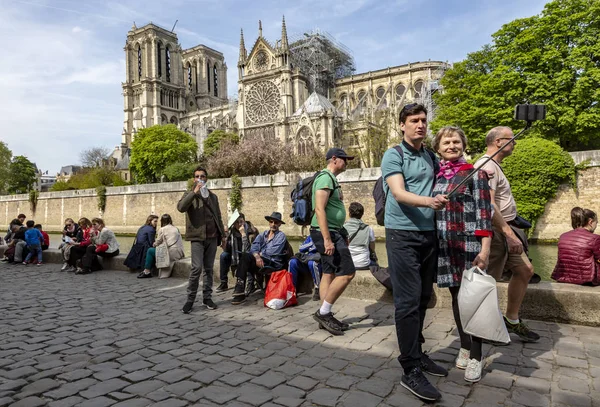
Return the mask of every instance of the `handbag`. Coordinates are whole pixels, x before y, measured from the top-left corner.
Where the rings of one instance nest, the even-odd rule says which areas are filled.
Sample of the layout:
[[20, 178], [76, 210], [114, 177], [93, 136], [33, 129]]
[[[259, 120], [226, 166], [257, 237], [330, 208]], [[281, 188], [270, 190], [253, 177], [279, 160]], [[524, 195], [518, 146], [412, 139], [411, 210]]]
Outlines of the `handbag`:
[[155, 253], [156, 267], [159, 268], [166, 268], [170, 266], [170, 258], [168, 248], [165, 242], [155, 247], [157, 248], [156, 249]]
[[474, 336], [492, 341], [504, 343], [510, 343], [510, 337], [505, 325], [503, 317], [499, 307], [495, 279], [484, 271], [475, 266], [467, 270], [464, 270], [458, 296], [458, 302], [460, 319], [464, 332]]
[[295, 305], [297, 305], [296, 289], [293, 283], [293, 278], [291, 273], [287, 270], [281, 270], [272, 273], [269, 280], [265, 294], [264, 301], [264, 306], [276, 310]]

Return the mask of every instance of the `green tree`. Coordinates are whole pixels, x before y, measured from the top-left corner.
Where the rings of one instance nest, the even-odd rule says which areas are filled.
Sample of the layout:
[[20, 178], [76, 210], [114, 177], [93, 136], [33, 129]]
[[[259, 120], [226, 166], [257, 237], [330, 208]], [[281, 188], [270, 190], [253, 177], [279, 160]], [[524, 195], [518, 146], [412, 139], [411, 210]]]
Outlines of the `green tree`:
[[197, 150], [197, 144], [193, 137], [186, 133], [180, 130], [174, 124], [164, 125], [156, 125], [149, 128], [141, 129], [137, 134], [132, 144], [130, 164], [130, 169], [135, 176], [136, 181], [142, 183], [157, 182], [164, 173], [165, 168], [174, 163], [191, 163], [195, 161]]
[[184, 181], [191, 178], [194, 170], [199, 164], [195, 163], [173, 163], [165, 168], [163, 173], [167, 181]]
[[214, 130], [208, 135], [203, 144], [204, 151], [204, 155], [208, 157], [213, 155], [213, 154], [220, 149], [222, 143], [227, 142], [234, 144], [238, 144], [240, 139], [236, 133], [229, 133], [222, 130]]
[[9, 173], [8, 186], [7, 188], [10, 193], [16, 194], [25, 193], [31, 190], [36, 180], [36, 166], [24, 156], [14, 156], [9, 166]]
[[58, 191], [78, 189], [85, 189], [96, 188], [102, 186], [121, 186], [129, 184], [122, 179], [119, 173], [111, 168], [103, 167], [98, 167], [96, 168], [87, 168], [70, 177], [69, 181], [59, 181], [52, 186], [51, 191]]
[[532, 133], [556, 142], [562, 147], [570, 151], [597, 147], [600, 143], [597, 136], [600, 130], [600, 44], [597, 40], [600, 36], [600, 2], [596, 0], [556, 0], [547, 4], [540, 15], [516, 20], [505, 25], [492, 36], [492, 43], [467, 56], [466, 60], [455, 64], [441, 80], [445, 92], [437, 94], [435, 100], [439, 107], [436, 118], [432, 124], [434, 131], [445, 125], [452, 124], [461, 126], [469, 138], [472, 151], [482, 151], [484, 147], [484, 137], [489, 129], [498, 125], [523, 127], [512, 119], [514, 105], [522, 103], [546, 104], [548, 109], [546, 120], [534, 123]]
[[0, 194], [5, 194], [8, 190], [8, 184], [10, 172], [10, 167], [12, 156], [12, 151], [8, 147], [6, 143], [0, 141]]

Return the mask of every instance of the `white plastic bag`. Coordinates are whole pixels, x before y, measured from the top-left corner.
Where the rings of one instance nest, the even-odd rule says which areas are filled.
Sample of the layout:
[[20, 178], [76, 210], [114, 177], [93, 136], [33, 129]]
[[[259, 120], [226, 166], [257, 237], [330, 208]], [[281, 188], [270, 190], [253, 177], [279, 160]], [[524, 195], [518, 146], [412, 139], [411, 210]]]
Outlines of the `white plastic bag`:
[[160, 269], [162, 268], [166, 268], [170, 266], [170, 258], [167, 246], [164, 242], [156, 247], [155, 255], [156, 267]]
[[460, 318], [463, 329], [466, 333], [474, 336], [492, 341], [506, 343], [510, 343], [510, 337], [505, 325], [503, 317], [499, 308], [496, 285], [495, 279], [482, 270], [477, 267], [463, 271], [462, 280], [458, 296], [458, 302], [460, 314]]

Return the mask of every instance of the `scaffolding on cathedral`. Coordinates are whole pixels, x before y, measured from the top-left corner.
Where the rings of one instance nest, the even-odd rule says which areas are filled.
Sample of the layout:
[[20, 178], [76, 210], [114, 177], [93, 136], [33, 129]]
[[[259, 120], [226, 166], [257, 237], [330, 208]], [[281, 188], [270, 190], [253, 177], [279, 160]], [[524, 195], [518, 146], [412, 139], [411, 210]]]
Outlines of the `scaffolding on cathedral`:
[[330, 92], [335, 86], [335, 80], [352, 75], [356, 70], [353, 56], [351, 50], [336, 40], [329, 33], [316, 29], [310, 32], [291, 36], [290, 53], [291, 60], [293, 67], [298, 68], [308, 77], [309, 93], [316, 92], [325, 96], [330, 97]]

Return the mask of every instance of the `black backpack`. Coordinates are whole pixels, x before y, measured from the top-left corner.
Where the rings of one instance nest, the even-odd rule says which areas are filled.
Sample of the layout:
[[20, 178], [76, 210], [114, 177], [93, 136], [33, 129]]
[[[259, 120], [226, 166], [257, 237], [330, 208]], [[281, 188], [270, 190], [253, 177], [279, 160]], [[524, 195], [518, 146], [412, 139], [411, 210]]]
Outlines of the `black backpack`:
[[[292, 191], [290, 196], [292, 203], [292, 212], [290, 216], [297, 225], [304, 226], [310, 225], [314, 212], [312, 206], [312, 188], [315, 180], [322, 171], [318, 171], [314, 175], [300, 180]], [[331, 177], [335, 187], [336, 181], [328, 172], [328, 175]], [[330, 196], [331, 194], [333, 191], [330, 191]]]
[[[373, 189], [372, 195], [375, 202], [375, 214], [378, 226], [384, 226], [386, 199], [387, 197], [383, 185], [383, 178], [379, 177], [377, 180]], [[437, 158], [433, 152], [425, 147], [425, 151], [429, 154], [431, 159], [433, 163], [434, 171], [434, 177], [439, 170], [439, 162]], [[404, 158], [404, 154], [402, 149], [399, 144], [393, 147], [399, 154], [401, 158]]]

